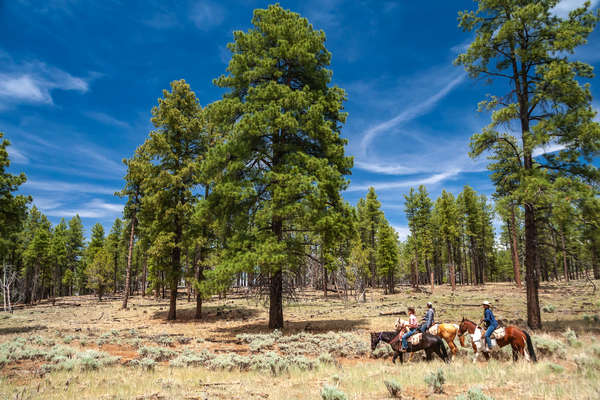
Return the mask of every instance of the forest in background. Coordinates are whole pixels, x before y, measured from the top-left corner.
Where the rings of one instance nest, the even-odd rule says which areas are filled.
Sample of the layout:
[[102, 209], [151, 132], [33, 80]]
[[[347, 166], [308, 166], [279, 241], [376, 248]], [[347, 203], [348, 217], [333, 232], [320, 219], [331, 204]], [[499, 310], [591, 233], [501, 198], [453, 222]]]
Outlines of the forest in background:
[[[344, 154], [346, 142], [340, 135], [346, 115], [343, 111], [345, 92], [331, 83], [330, 54], [325, 47], [325, 33], [314, 30], [307, 20], [278, 6], [255, 11], [252, 30], [235, 32], [227, 73], [213, 82], [227, 91], [222, 99], [202, 108], [186, 81], [174, 81], [151, 112], [155, 128], [128, 161], [124, 189], [118, 194], [127, 200], [122, 219], [116, 220], [107, 236], [100, 224], [94, 226], [88, 243], [78, 216], [53, 226], [37, 208], [29, 207], [30, 197], [16, 194], [26, 176], [9, 174], [8, 141], [4, 139], [0, 150], [0, 253], [3, 263], [3, 302], [32, 304], [59, 296], [94, 293], [99, 295], [122, 293], [124, 309], [130, 292], [171, 298], [168, 319], [175, 319], [178, 289], [197, 301], [196, 318], [202, 318], [202, 300], [214, 294], [225, 296], [231, 286], [249, 287], [249, 294], [269, 298], [269, 328], [283, 327], [283, 298], [306, 286], [361, 299], [368, 287], [383, 287], [390, 293], [399, 282], [417, 285], [477, 285], [495, 281], [525, 282], [528, 295], [528, 323], [531, 328], [542, 327], [537, 292], [540, 280], [600, 279], [600, 202], [598, 198], [598, 171], [592, 161], [600, 149], [600, 128], [594, 118], [589, 88], [581, 82], [594, 77], [590, 66], [568, 57], [594, 28], [599, 17], [586, 6], [561, 19], [549, 13], [555, 2], [507, 2], [480, 2], [478, 11], [460, 13], [460, 27], [477, 35], [474, 41], [456, 61], [475, 79], [482, 76], [506, 82], [506, 93], [498, 93], [480, 104], [481, 111], [492, 111], [492, 123], [471, 139], [471, 155], [490, 157], [489, 169], [497, 191], [489, 199], [467, 186], [457, 197], [445, 191], [434, 201], [423, 186], [409, 191], [404, 202], [411, 235], [402, 243], [384, 216], [373, 188], [353, 207], [340, 196], [347, 187], [353, 160]], [[534, 156], [536, 148], [550, 143], [562, 146], [558, 152]], [[494, 233], [493, 220], [501, 220], [501, 231]]]

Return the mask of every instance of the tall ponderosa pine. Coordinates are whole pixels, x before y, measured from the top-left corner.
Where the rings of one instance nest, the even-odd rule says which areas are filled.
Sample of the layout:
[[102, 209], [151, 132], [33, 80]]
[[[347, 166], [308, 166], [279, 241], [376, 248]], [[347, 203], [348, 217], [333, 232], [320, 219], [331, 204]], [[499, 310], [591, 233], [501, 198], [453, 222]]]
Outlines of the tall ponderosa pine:
[[18, 189], [26, 180], [25, 174], [15, 175], [8, 173], [7, 170], [10, 165], [7, 148], [10, 144], [9, 140], [3, 139], [4, 134], [0, 131], [0, 263], [4, 262], [10, 248], [15, 241], [13, 235], [19, 232], [26, 217], [27, 205], [31, 198], [21, 195], [14, 194]]
[[447, 260], [449, 268], [449, 280], [453, 291], [455, 290], [456, 282], [455, 267], [453, 257], [453, 245], [457, 240], [459, 232], [458, 221], [459, 217], [458, 215], [459, 211], [454, 196], [450, 193], [443, 190], [441, 196], [436, 200], [435, 205], [436, 212], [439, 217], [439, 233], [445, 243], [447, 254]]
[[423, 260], [433, 285], [432, 269], [430, 271], [429, 260], [432, 249], [432, 234], [431, 230], [432, 212], [432, 202], [424, 185], [420, 185], [417, 191], [411, 188], [408, 195], [404, 195], [405, 199], [405, 210], [411, 234], [410, 247], [414, 252], [413, 285], [418, 286], [418, 276], [420, 260]]
[[[553, 176], [583, 177], [584, 179], [597, 180], [599, 176], [597, 169], [589, 163], [600, 147], [600, 126], [593, 120], [595, 113], [591, 106], [590, 88], [581, 84], [579, 80], [593, 78], [592, 67], [584, 63], [573, 61], [571, 55], [577, 46], [584, 44], [598, 21], [598, 16], [589, 11], [590, 3], [581, 8], [571, 11], [565, 20], [557, 16], [552, 11], [560, 0], [478, 0], [479, 6], [477, 11], [460, 12], [458, 25], [466, 31], [476, 31], [476, 37], [465, 53], [457, 58], [456, 63], [464, 66], [472, 78], [483, 76], [505, 82], [509, 90], [501, 95], [492, 97], [480, 104], [480, 109], [494, 110], [491, 124], [472, 138], [472, 156], [478, 156], [487, 150], [496, 151], [498, 142], [502, 142], [509, 146], [519, 180], [515, 195], [525, 212], [525, 255], [528, 325], [534, 329], [542, 328], [538, 295], [539, 277], [536, 272], [537, 229], [536, 214], [541, 198], [551, 189]], [[534, 159], [535, 149], [548, 144], [561, 146], [563, 150]], [[518, 139], [499, 129], [514, 121], [518, 124]]]
[[378, 227], [377, 238], [377, 254], [376, 252], [377, 269], [378, 275], [385, 279], [386, 285], [385, 294], [393, 294], [395, 283], [394, 279], [399, 267], [399, 251], [397, 234], [393, 228], [386, 221], [382, 221]]
[[152, 109], [152, 122], [156, 128], [142, 146], [137, 149], [136, 160], [144, 177], [141, 183], [142, 200], [139, 218], [144, 224], [151, 243], [150, 253], [154, 261], [152, 265], [155, 275], [162, 273], [170, 291], [170, 305], [167, 319], [172, 320], [176, 318], [177, 287], [182, 273], [182, 258], [184, 239], [184, 227], [189, 225], [197, 198], [195, 189], [199, 182], [199, 158], [205, 154], [201, 114], [202, 110], [194, 93], [183, 79], [171, 82], [171, 91], [163, 90], [163, 98], [158, 99], [158, 105]]
[[216, 85], [229, 90], [220, 101], [211, 106], [211, 120], [221, 123], [226, 138], [210, 152], [211, 166], [219, 174], [213, 194], [217, 213], [236, 227], [227, 241], [220, 269], [255, 271], [256, 266], [270, 281], [269, 328], [283, 327], [283, 274], [303, 262], [305, 233], [321, 234], [326, 231], [344, 228], [340, 212], [344, 207], [339, 193], [348, 185], [344, 175], [349, 174], [353, 159], [344, 155], [345, 140], [340, 137], [341, 125], [347, 117], [342, 111], [345, 94], [341, 88], [329, 86], [332, 74], [327, 68], [332, 57], [325, 47], [325, 33], [314, 29], [305, 18], [276, 5], [254, 11], [251, 30], [234, 32], [234, 42], [228, 45], [232, 55], [226, 75], [216, 79]]
[[127, 167], [127, 172], [125, 178], [125, 186], [122, 191], [115, 194], [121, 197], [127, 197], [127, 201], [125, 205], [123, 213], [129, 224], [129, 236], [127, 262], [126, 270], [125, 289], [123, 295], [122, 309], [127, 309], [131, 279], [131, 268], [133, 255], [135, 235], [138, 215], [140, 211], [142, 194], [141, 187], [144, 177], [143, 175], [144, 165], [143, 161], [140, 166], [139, 160], [134, 156], [131, 160], [124, 159], [123, 162]]

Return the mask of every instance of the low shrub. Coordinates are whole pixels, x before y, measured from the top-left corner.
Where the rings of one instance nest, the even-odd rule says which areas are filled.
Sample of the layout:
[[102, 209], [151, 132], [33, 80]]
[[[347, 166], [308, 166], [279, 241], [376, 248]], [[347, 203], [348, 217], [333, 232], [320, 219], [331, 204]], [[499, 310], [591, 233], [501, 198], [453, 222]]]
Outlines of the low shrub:
[[194, 352], [190, 350], [186, 350], [176, 358], [170, 361], [169, 365], [173, 367], [201, 366], [206, 365], [208, 361], [212, 360], [215, 356], [211, 353], [205, 350], [199, 353]]
[[321, 392], [321, 396], [322, 400], [347, 400], [347, 396], [340, 390], [334, 386], [326, 385], [322, 388]]
[[488, 396], [482, 392], [482, 389], [478, 387], [473, 387], [475, 388], [470, 388], [467, 392], [456, 397], [455, 400], [494, 400], [492, 397]]
[[129, 365], [143, 369], [143, 370], [152, 371], [156, 368], [156, 363], [153, 359], [149, 358], [141, 358], [143, 359], [135, 360], [130, 360]]
[[172, 337], [168, 336], [158, 336], [158, 337], [154, 339], [154, 342], [160, 345], [165, 346], [172, 346], [174, 342], [174, 340]]
[[388, 343], [380, 342], [380, 343], [372, 353], [372, 355], [376, 358], [386, 358], [390, 357], [394, 355], [394, 351], [390, 345]]
[[577, 336], [575, 332], [571, 328], [567, 328], [567, 329], [563, 334], [563, 335], [567, 341], [568, 345], [572, 347], [579, 347], [583, 344], [577, 339]]
[[318, 357], [318, 361], [323, 364], [331, 364], [335, 362], [335, 360], [331, 354], [329, 353], [323, 353]]
[[249, 347], [252, 352], [259, 352], [263, 350], [268, 348], [272, 348], [275, 342], [273, 338], [266, 337], [268, 338], [257, 338], [254, 340], [250, 342]]
[[531, 338], [537, 351], [537, 353], [545, 357], [557, 357], [563, 359], [566, 357], [566, 352], [564, 343], [562, 341], [542, 336], [535, 336]]
[[555, 309], [555, 306], [551, 304], [547, 304], [542, 307], [542, 311], [546, 312], [547, 313], [554, 313]]
[[389, 379], [391, 380], [384, 380], [384, 384], [392, 397], [396, 397], [401, 398], [401, 386], [399, 382], [393, 379]]
[[445, 382], [445, 377], [442, 369], [438, 369], [438, 370], [431, 373], [425, 377], [425, 383], [431, 388], [434, 393], [443, 393], [443, 386]]
[[548, 369], [552, 372], [556, 373], [560, 373], [564, 372], [565, 368], [562, 366], [558, 364], [553, 363], [549, 363], [547, 366]]
[[289, 359], [290, 364], [295, 367], [303, 371], [306, 370], [313, 370], [316, 366], [316, 362], [303, 356], [294, 356]]
[[165, 361], [169, 360], [177, 355], [177, 352], [163, 347], [143, 346], [137, 352], [144, 358], [150, 358], [156, 361]]
[[573, 360], [576, 364], [579, 372], [586, 372], [589, 370], [600, 370], [600, 360], [590, 357], [586, 355], [576, 355]]

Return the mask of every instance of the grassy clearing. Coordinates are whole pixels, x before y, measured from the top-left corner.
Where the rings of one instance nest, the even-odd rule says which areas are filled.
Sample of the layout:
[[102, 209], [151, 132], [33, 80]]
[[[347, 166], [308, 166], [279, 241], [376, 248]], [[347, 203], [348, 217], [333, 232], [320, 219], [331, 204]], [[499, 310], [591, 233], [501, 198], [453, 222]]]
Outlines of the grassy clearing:
[[[600, 392], [600, 321], [595, 321], [600, 300], [587, 286], [575, 282], [566, 287], [546, 284], [539, 293], [543, 304], [553, 305], [552, 312], [542, 311], [546, 331], [532, 334], [540, 360], [537, 364], [510, 362], [510, 349], [506, 348], [489, 362], [471, 363], [471, 347], [463, 348], [450, 365], [439, 362], [425, 363], [418, 356], [408, 365], [391, 365], [388, 348], [381, 346], [371, 355], [368, 332], [372, 330], [391, 330], [396, 317], [379, 314], [405, 310], [407, 305], [416, 305], [420, 313], [426, 301], [433, 300], [439, 321], [457, 322], [464, 316], [477, 321], [481, 315], [480, 301], [487, 298], [494, 304], [496, 316], [509, 323], [522, 325], [525, 311], [524, 293], [509, 285], [488, 285], [484, 288], [461, 288], [453, 295], [447, 288], [437, 288], [434, 296], [406, 290], [396, 295], [384, 296], [379, 292], [371, 293], [366, 304], [351, 303], [336, 297], [325, 300], [319, 293], [309, 292], [299, 295], [300, 301], [286, 307], [286, 328], [282, 331], [269, 332], [266, 328], [266, 310], [262, 304], [237, 296], [209, 302], [202, 321], [193, 320], [194, 306], [181, 300], [177, 322], [165, 322], [166, 303], [134, 297], [129, 310], [119, 310], [119, 301], [98, 302], [90, 297], [62, 299], [73, 304], [56, 307], [44, 305], [23, 309], [0, 319], [0, 398], [39, 399], [92, 399], [103, 398], [126, 399], [185, 399], [224, 398], [319, 399], [326, 393], [342, 393], [349, 399], [391, 399], [391, 386], [404, 398], [501, 399], [524, 398], [600, 398]], [[440, 394], [431, 393], [436, 386]]]

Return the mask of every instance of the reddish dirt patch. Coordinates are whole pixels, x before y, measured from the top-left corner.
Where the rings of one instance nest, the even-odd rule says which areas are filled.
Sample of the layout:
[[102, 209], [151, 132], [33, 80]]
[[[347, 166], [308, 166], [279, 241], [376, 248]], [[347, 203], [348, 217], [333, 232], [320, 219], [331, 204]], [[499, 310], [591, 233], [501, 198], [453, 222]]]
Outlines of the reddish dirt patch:
[[121, 362], [125, 363], [135, 358], [137, 358], [138, 354], [136, 350], [133, 347], [125, 345], [109, 344], [104, 344], [97, 349], [108, 353], [113, 356], [117, 356], [121, 357]]

